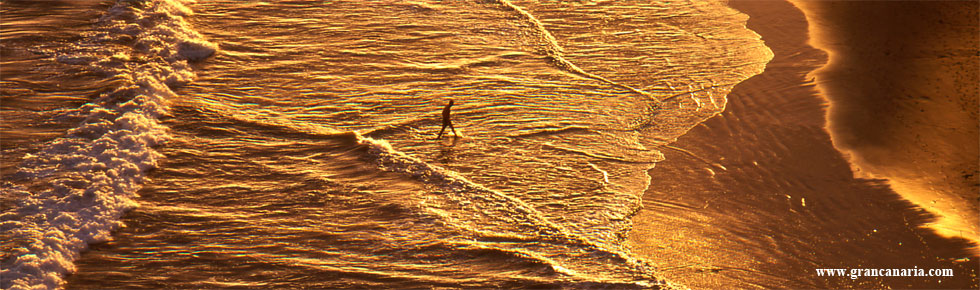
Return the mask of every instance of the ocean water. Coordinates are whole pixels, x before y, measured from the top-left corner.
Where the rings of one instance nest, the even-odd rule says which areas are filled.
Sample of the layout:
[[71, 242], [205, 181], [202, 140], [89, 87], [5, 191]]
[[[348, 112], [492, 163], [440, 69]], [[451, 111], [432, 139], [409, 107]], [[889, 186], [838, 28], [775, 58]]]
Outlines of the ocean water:
[[[745, 28], [746, 16], [716, 1], [579, 1], [234, 1], [4, 1], [2, 37], [2, 224], [2, 288], [50, 287], [91, 288], [156, 288], [527, 287], [674, 287], [648, 262], [623, 245], [650, 179], [646, 172], [662, 159], [661, 147], [725, 108], [727, 93], [738, 83], [762, 71], [772, 54], [755, 33]], [[454, 99], [453, 122], [459, 135], [436, 139], [442, 106]]]

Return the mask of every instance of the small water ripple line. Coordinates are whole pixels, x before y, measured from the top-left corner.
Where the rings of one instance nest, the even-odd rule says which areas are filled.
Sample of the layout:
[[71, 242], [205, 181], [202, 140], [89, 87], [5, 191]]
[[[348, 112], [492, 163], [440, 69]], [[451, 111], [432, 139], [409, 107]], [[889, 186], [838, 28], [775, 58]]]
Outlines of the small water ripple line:
[[557, 40], [543, 24], [534, 15], [517, 5], [508, 0], [496, 0], [499, 4], [515, 12], [525, 21], [531, 23], [543, 39], [545, 46], [544, 51], [553, 62], [560, 68], [574, 74], [599, 81], [649, 98], [658, 104], [661, 101], [650, 93], [634, 87], [608, 79], [602, 76], [592, 73], [586, 71], [570, 61], [564, 55], [564, 50]]

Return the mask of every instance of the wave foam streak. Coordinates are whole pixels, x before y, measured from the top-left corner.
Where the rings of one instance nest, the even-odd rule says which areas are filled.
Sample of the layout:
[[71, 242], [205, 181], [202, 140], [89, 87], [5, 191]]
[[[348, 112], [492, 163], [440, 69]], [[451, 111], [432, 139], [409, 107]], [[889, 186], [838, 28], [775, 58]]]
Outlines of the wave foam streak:
[[51, 141], [39, 152], [27, 155], [11, 182], [5, 182], [2, 194], [19, 198], [15, 207], [0, 214], [5, 248], [12, 248], [3, 258], [1, 287], [7, 289], [48, 289], [61, 287], [62, 275], [74, 271], [73, 262], [90, 243], [109, 240], [111, 231], [123, 225], [118, 219], [124, 212], [137, 206], [137, 193], [146, 179], [145, 173], [156, 165], [161, 156], [151, 148], [168, 140], [166, 129], [157, 120], [167, 114], [167, 100], [176, 96], [170, 87], [188, 83], [195, 77], [187, 62], [207, 58], [216, 48], [190, 28], [184, 20], [192, 12], [180, 1], [163, 0], [150, 2], [119, 1], [99, 20], [98, 29], [76, 46], [72, 52], [56, 56], [57, 61], [68, 64], [86, 66], [120, 82], [121, 86], [76, 109], [61, 112], [57, 118], [79, 121], [78, 127], [69, 130], [65, 136]]
[[425, 162], [393, 149], [387, 142], [357, 135], [358, 143], [369, 147], [368, 153], [376, 159], [382, 169], [408, 174], [428, 184], [438, 184], [444, 188], [441, 200], [425, 202], [424, 208], [461, 232], [473, 234], [473, 239], [460, 241], [458, 247], [463, 248], [473, 247], [509, 252], [515, 255], [535, 260], [550, 266], [554, 271], [567, 276], [573, 282], [596, 282], [613, 284], [650, 287], [654, 285], [673, 287], [652, 275], [652, 265], [636, 259], [622, 249], [607, 243], [596, 243], [594, 238], [584, 237], [550, 221], [544, 214], [522, 200], [472, 182], [452, 171]]

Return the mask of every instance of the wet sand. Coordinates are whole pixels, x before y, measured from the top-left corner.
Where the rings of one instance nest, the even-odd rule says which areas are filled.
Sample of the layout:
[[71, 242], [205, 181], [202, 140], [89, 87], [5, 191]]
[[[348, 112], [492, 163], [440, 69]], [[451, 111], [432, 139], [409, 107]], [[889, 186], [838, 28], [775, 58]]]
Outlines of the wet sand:
[[820, 94], [830, 100], [828, 128], [836, 147], [844, 152], [860, 177], [887, 178], [893, 189], [907, 199], [940, 217], [932, 227], [945, 235], [980, 240], [980, 177], [977, 173], [980, 142], [978, 115], [980, 92], [980, 1], [903, 1], [881, 2], [849, 1], [793, 1], [805, 12], [812, 32], [810, 44], [829, 53], [829, 64], [814, 72]]
[[[644, 197], [644, 208], [634, 218], [635, 227], [629, 241], [636, 253], [657, 263], [665, 278], [696, 289], [770, 288], [977, 288], [980, 266], [968, 240], [943, 237], [925, 226], [937, 218], [890, 189], [887, 180], [856, 178], [846, 157], [835, 148], [825, 127], [827, 100], [820, 96], [810, 73], [822, 66], [828, 59], [825, 53], [808, 45], [808, 26], [802, 11], [785, 1], [731, 1], [730, 6], [751, 16], [747, 26], [761, 35], [775, 55], [765, 72], [736, 86], [723, 113], [698, 126], [672, 144], [677, 150], [664, 150], [666, 160], [650, 171], [652, 182]], [[818, 277], [816, 268], [913, 268], [954, 270], [954, 277]]]

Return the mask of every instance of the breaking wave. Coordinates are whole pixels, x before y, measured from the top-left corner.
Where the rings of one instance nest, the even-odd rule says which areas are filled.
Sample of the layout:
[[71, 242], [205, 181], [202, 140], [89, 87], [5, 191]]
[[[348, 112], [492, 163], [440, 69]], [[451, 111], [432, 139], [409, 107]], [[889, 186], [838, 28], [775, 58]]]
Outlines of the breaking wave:
[[159, 0], [142, 2], [119, 1], [99, 20], [97, 30], [75, 46], [76, 50], [53, 57], [59, 62], [88, 67], [123, 85], [78, 108], [59, 112], [57, 118], [78, 122], [78, 126], [68, 131], [66, 135], [46, 143], [40, 152], [27, 155], [12, 179], [18, 183], [5, 183], [2, 194], [20, 198], [14, 208], [1, 214], [0, 230], [18, 245], [2, 261], [2, 289], [59, 288], [62, 283], [62, 275], [74, 271], [73, 262], [89, 244], [109, 240], [111, 231], [124, 225], [119, 220], [124, 212], [137, 206], [137, 193], [146, 179], [146, 172], [155, 167], [161, 155], [152, 148], [168, 140], [167, 129], [159, 124], [159, 119], [168, 115], [168, 100], [176, 97], [171, 88], [188, 83], [196, 77], [187, 62], [204, 59], [215, 52], [216, 47], [191, 28], [184, 19], [192, 14], [182, 1]]

